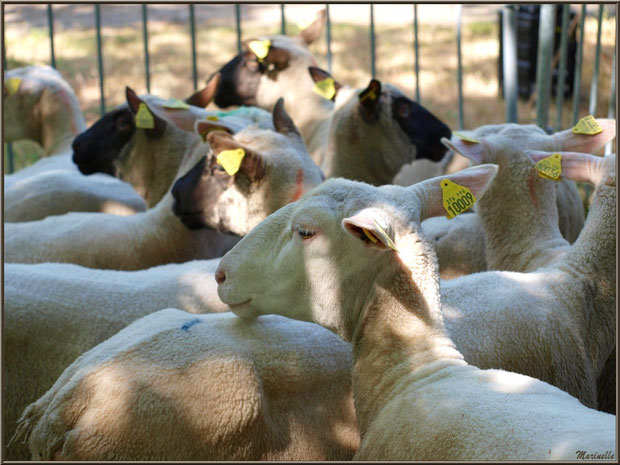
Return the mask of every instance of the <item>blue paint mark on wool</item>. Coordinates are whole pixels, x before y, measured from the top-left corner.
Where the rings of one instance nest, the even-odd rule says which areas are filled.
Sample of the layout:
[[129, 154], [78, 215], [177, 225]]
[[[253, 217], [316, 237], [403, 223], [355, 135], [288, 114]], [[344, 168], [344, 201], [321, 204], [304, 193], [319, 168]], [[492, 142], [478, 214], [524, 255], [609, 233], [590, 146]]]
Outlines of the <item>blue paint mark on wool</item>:
[[247, 116], [252, 117], [254, 112], [255, 112], [255, 108], [253, 107], [241, 106], [240, 108], [233, 110], [228, 111], [224, 111], [216, 113], [217, 116], [224, 119], [229, 116]]
[[196, 318], [189, 321], [182, 325], [180, 329], [186, 331], [187, 331], [193, 326], [201, 322], [199, 321], [202, 321]]

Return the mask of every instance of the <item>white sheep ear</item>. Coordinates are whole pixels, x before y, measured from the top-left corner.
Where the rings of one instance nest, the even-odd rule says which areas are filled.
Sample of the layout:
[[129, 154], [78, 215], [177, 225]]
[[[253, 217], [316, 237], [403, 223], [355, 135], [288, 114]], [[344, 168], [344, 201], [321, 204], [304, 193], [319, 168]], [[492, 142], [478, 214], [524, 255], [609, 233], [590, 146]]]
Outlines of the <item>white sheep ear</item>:
[[443, 202], [443, 190], [441, 184], [443, 180], [447, 179], [460, 186], [467, 187], [478, 201], [485, 193], [492, 183], [498, 171], [498, 165], [492, 164], [485, 164], [465, 169], [452, 174], [435, 177], [413, 185], [409, 188], [422, 192], [421, 198], [423, 199], [419, 222], [427, 218], [437, 216], [447, 216], [447, 212], [444, 207]]
[[557, 133], [552, 136], [559, 142], [559, 147], [564, 151], [587, 153], [595, 153], [600, 149], [608, 142], [614, 139], [616, 135], [616, 119], [597, 118], [596, 121], [603, 130], [601, 133], [595, 135], [577, 134], [573, 133], [572, 128]]
[[390, 228], [385, 219], [386, 215], [383, 211], [376, 208], [369, 207], [361, 210], [351, 217], [343, 219], [341, 224], [345, 231], [361, 241], [368, 247], [383, 250], [397, 250], [393, 239], [390, 235]]
[[550, 152], [527, 150], [524, 153], [535, 163], [550, 156], [554, 153], [559, 153], [561, 156], [561, 176], [576, 181], [583, 182], [587, 182], [595, 185], [599, 184], [605, 173], [605, 167], [604, 158], [585, 153], [573, 152]]
[[479, 164], [483, 163], [488, 160], [487, 153], [488, 148], [486, 144], [483, 140], [477, 139], [477, 143], [467, 142], [453, 134], [451, 140], [444, 137], [440, 140], [446, 147], [454, 151]]

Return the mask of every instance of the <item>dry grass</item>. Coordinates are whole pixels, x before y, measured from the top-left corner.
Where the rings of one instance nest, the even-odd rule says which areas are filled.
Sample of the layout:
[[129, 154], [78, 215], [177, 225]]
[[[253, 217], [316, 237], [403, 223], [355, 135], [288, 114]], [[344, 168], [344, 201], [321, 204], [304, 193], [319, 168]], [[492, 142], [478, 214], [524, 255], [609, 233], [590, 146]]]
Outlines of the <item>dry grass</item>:
[[[482, 6], [464, 8], [463, 41], [463, 81], [465, 126], [469, 128], [505, 120], [504, 102], [498, 95], [497, 65], [499, 52], [497, 16], [492, 7], [482, 15], [474, 12]], [[97, 68], [97, 53], [92, 5], [55, 5], [55, 46], [57, 67], [76, 91], [89, 125], [99, 117], [99, 80]], [[442, 18], [421, 15], [433, 6], [424, 5], [419, 8], [420, 74], [421, 102], [453, 128], [458, 127], [456, 32], [453, 15]], [[107, 111], [123, 101], [125, 84], [140, 93], [146, 91], [145, 68], [139, 5], [101, 5], [105, 102]], [[151, 92], [163, 96], [185, 97], [193, 91], [190, 36], [185, 5], [149, 5], [149, 43]], [[390, 5], [376, 5], [376, 59], [377, 78], [398, 86], [413, 98], [415, 89], [413, 30], [411, 19], [405, 16], [411, 5], [396, 5], [396, 15], [387, 16]], [[333, 74], [339, 81], [359, 87], [365, 86], [370, 78], [370, 42], [367, 21], [368, 5], [337, 5], [332, 7], [332, 34]], [[30, 64], [49, 64], [49, 42], [43, 5], [6, 5], [5, 32], [8, 69]], [[197, 5], [197, 60], [199, 85], [236, 52], [236, 34], [234, 26], [234, 7], [230, 5]], [[615, 17], [606, 17], [603, 24], [597, 116], [607, 116], [610, 96], [610, 80], [615, 41]], [[266, 33], [278, 33], [280, 29], [279, 5], [244, 5], [243, 38]], [[596, 17], [586, 19], [586, 37], [581, 94], [580, 116], [587, 114], [596, 38]], [[320, 5], [287, 5], [287, 33], [296, 34], [295, 18], [320, 9]], [[37, 155], [32, 145], [14, 144], [17, 168], [33, 161]], [[518, 110], [521, 124], [535, 121], [535, 106], [520, 100]], [[320, 65], [327, 67], [327, 43], [323, 38], [311, 47]], [[569, 99], [564, 105], [562, 127], [569, 127], [572, 119], [572, 104]], [[555, 124], [555, 105], [551, 106], [549, 122]], [[452, 4], [444, 9], [451, 14]]]

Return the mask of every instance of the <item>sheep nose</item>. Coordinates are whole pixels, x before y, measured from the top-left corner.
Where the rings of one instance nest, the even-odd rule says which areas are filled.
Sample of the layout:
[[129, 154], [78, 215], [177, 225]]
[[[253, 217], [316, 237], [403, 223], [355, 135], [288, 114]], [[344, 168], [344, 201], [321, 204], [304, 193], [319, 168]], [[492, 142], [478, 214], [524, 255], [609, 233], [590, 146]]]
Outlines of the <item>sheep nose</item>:
[[226, 276], [225, 272], [221, 270], [217, 270], [215, 275], [215, 279], [218, 284], [219, 285], [220, 285], [225, 282], [226, 278]]

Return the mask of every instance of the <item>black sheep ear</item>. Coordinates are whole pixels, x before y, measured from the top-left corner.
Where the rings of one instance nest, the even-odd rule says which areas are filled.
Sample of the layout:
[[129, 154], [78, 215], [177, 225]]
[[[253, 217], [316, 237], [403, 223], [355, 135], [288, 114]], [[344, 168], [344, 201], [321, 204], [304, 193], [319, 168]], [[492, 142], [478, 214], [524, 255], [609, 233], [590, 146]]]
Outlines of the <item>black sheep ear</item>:
[[130, 87], [126, 87], [126, 99], [129, 107], [134, 116], [135, 126], [136, 128], [143, 129], [148, 137], [157, 138], [164, 134], [166, 126], [165, 120], [158, 116], [149, 108], [147, 103], [140, 99], [136, 93]]
[[190, 105], [199, 107], [204, 108], [211, 102], [216, 94], [219, 87], [221, 81], [221, 77], [220, 73], [215, 73], [208, 82], [205, 88], [197, 91], [184, 101]]
[[286, 111], [284, 104], [284, 100], [281, 96], [276, 103], [273, 109], [272, 115], [273, 123], [275, 130], [280, 133], [286, 135], [294, 135], [301, 138], [301, 136], [298, 129]]
[[372, 79], [367, 88], [362, 91], [358, 96], [362, 116], [365, 121], [369, 123], [373, 122], [377, 119], [378, 113], [382, 86], [379, 80]]

